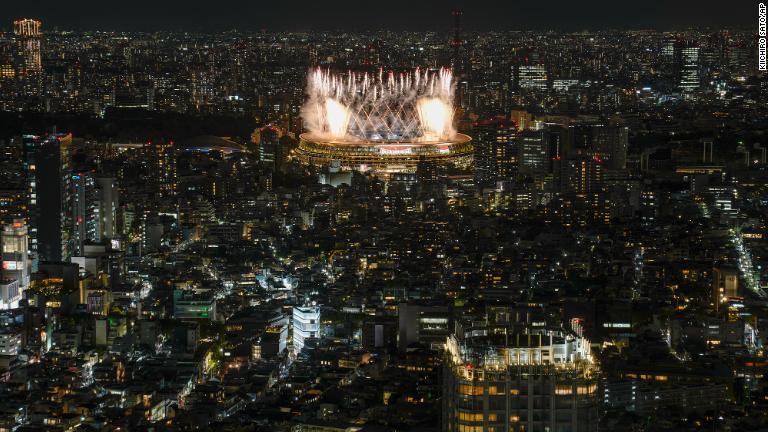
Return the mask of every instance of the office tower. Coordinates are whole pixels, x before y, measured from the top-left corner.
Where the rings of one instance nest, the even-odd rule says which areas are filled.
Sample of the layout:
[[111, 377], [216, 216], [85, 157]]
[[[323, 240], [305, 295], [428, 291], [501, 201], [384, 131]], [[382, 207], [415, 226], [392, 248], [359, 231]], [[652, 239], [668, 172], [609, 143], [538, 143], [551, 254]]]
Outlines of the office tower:
[[628, 129], [618, 118], [604, 121], [572, 124], [568, 126], [566, 135], [562, 136], [563, 149], [562, 153], [564, 157], [573, 157], [581, 155], [591, 156], [596, 160], [604, 162], [606, 169], [624, 169], [626, 165], [626, 160], [628, 145]]
[[273, 127], [268, 126], [260, 129], [258, 135], [258, 152], [259, 160], [262, 162], [274, 164], [279, 158], [279, 144], [280, 134], [278, 129]]
[[576, 329], [550, 329], [522, 326], [518, 323], [491, 323], [482, 320], [475, 322], [463, 322], [456, 325], [456, 330], [447, 340], [443, 387], [443, 430], [448, 432], [485, 431], [503, 432], [534, 431], [597, 431], [597, 384], [595, 378], [596, 367], [591, 356], [589, 341]]
[[475, 177], [476, 187], [485, 187], [493, 185], [497, 181], [511, 179], [517, 171], [518, 167], [517, 129], [515, 124], [505, 119], [498, 118], [476, 123], [474, 127]]
[[699, 55], [700, 47], [686, 44], [679, 47], [679, 54], [677, 60], [678, 63], [677, 67], [679, 78], [679, 86], [682, 91], [695, 91], [700, 87], [699, 64]]
[[71, 244], [71, 251], [74, 256], [83, 256], [84, 252], [84, 245], [86, 241], [93, 241], [96, 239], [101, 217], [99, 213], [100, 209], [93, 173], [89, 171], [74, 171], [71, 176], [72, 222], [73, 222]]
[[320, 338], [320, 308], [316, 306], [307, 306], [303, 307], [293, 307], [293, 348], [295, 354], [299, 354], [306, 344], [308, 339]]
[[2, 262], [1, 279], [4, 284], [8, 283], [4, 292], [0, 293], [0, 309], [8, 307], [15, 307], [22, 296], [24, 291], [29, 285], [31, 269], [31, 265], [28, 254], [28, 232], [24, 220], [19, 219], [10, 224], [4, 226], [0, 240], [0, 244], [2, 248]]
[[116, 179], [112, 177], [95, 176], [95, 186], [98, 199], [98, 220], [96, 234], [93, 240], [97, 242], [102, 242], [108, 239], [115, 239], [118, 233], [117, 222], [117, 210], [119, 207], [119, 191]]
[[26, 175], [29, 213], [28, 222], [30, 236], [30, 249], [33, 255], [33, 268], [38, 261], [66, 261], [70, 255], [71, 221], [72, 217], [70, 196], [71, 192], [70, 180], [70, 150], [72, 143], [72, 134], [57, 134], [45, 137], [27, 135], [23, 137], [24, 165]]
[[628, 128], [618, 122], [609, 122], [613, 124], [602, 124], [593, 126], [592, 143], [592, 154], [599, 159], [605, 162], [606, 168], [611, 169], [622, 169], [626, 168], [626, 161], [628, 145]]
[[565, 158], [568, 153], [569, 147], [569, 128], [563, 125], [552, 123], [550, 123], [545, 125], [544, 129], [549, 153], [550, 165], [550, 170], [553, 172], [558, 172], [560, 168], [560, 163], [564, 157]]
[[544, 65], [538, 64], [540, 65], [520, 65], [518, 71], [518, 87], [522, 89], [539, 90], [547, 90], [547, 73]]
[[27, 209], [26, 186], [24, 178], [24, 171], [21, 162], [23, 158], [22, 153], [22, 147], [19, 140], [13, 139], [8, 142], [4, 142], [0, 141], [0, 225], [5, 224], [12, 224], [14, 220], [27, 218]]
[[22, 65], [19, 71], [21, 75], [28, 75], [40, 73], [42, 69], [41, 60], [41, 21], [32, 19], [22, 19], [14, 21], [14, 34], [17, 38], [19, 50], [23, 60]]
[[518, 145], [520, 154], [519, 161], [519, 167], [521, 172], [532, 174], [543, 174], [549, 171], [549, 149], [544, 130], [525, 130], [520, 133], [518, 137]]
[[540, 56], [536, 50], [528, 48], [520, 50], [516, 56], [514, 68], [514, 75], [513, 77], [516, 89], [523, 90], [546, 90], [548, 85], [547, 69]]

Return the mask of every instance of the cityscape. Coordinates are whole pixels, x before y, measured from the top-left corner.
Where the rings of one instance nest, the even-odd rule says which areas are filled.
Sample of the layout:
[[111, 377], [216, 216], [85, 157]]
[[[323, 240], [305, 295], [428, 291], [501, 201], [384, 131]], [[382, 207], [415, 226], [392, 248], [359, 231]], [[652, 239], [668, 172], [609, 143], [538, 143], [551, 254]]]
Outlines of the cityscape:
[[73, 28], [36, 16], [17, 16], [0, 26], [0, 432], [62, 431], [505, 432], [692, 431], [768, 431], [768, 75], [765, 70], [765, 5], [756, 3], [744, 26], [592, 29], [504, 29], [484, 24], [471, 6], [434, 8], [433, 27], [317, 30], [235, 29], [218, 31]]

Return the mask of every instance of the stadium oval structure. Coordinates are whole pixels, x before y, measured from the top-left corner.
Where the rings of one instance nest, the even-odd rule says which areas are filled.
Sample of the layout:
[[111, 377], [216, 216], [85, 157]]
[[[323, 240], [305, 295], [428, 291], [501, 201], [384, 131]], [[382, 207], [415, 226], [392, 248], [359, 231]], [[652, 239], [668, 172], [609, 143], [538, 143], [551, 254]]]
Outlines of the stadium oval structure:
[[338, 160], [342, 168], [385, 175], [396, 173], [415, 173], [418, 163], [422, 161], [465, 166], [472, 162], [473, 148], [471, 138], [467, 135], [458, 133], [449, 139], [429, 140], [393, 140], [389, 141], [353, 139], [334, 139], [317, 137], [310, 133], [300, 134], [300, 142], [295, 154], [301, 162], [311, 165], [324, 166]]

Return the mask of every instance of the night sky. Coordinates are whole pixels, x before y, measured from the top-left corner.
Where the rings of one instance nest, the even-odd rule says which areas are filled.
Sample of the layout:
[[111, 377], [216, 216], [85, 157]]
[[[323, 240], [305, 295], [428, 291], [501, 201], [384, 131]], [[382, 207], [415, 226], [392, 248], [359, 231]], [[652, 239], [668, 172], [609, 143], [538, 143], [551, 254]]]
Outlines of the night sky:
[[0, 28], [10, 29], [13, 18], [26, 17], [42, 19], [46, 28], [82, 30], [159, 30], [218, 31], [235, 29], [246, 30], [347, 30], [356, 31], [374, 29], [413, 30], [449, 30], [451, 26], [450, 11], [457, 6], [464, 11], [464, 27], [469, 30], [535, 29], [578, 30], [613, 28], [671, 29], [692, 26], [722, 26], [757, 27], [757, 1], [743, 0], [656, 0], [638, 1], [616, 0], [583, 1], [555, 0], [522, 1], [410, 0], [369, 1], [257, 0], [244, 1], [222, 0], [100, 0], [5, 0], [0, 8]]

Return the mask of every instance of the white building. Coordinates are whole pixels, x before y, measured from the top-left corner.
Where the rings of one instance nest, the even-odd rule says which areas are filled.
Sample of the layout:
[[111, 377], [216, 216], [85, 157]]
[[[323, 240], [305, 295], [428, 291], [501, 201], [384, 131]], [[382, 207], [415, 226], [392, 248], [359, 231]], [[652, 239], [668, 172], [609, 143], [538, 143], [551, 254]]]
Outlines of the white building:
[[28, 232], [27, 227], [22, 220], [15, 220], [12, 224], [4, 226], [0, 240], [2, 247], [2, 273], [0, 279], [0, 309], [16, 307], [30, 281], [31, 265], [28, 253]]
[[523, 65], [519, 66], [519, 87], [522, 89], [547, 90], [547, 73], [544, 65], [538, 64], [540, 65]]
[[293, 343], [294, 353], [297, 354], [303, 349], [306, 340], [312, 338], [318, 338], [320, 335], [320, 308], [316, 306], [309, 306], [307, 307], [294, 307], [293, 312]]

